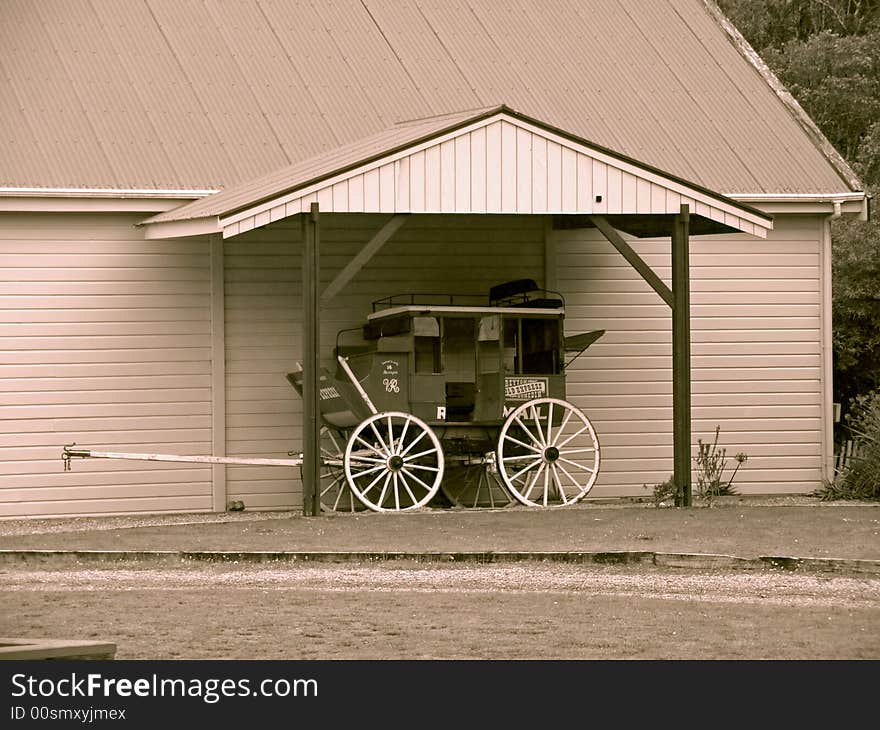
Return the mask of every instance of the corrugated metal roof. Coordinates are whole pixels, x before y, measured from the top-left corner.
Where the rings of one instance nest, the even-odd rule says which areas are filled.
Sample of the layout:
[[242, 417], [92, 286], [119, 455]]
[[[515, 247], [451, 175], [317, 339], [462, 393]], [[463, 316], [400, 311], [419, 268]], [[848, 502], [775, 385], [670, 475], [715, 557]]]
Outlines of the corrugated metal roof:
[[0, 187], [205, 189], [229, 187], [382, 132], [401, 120], [504, 104], [601, 146], [723, 193], [832, 193], [854, 189], [845, 166], [835, 164], [801, 122], [721, 25], [709, 0], [596, 1], [570, 0], [428, 0], [244, 0], [232, 3], [215, 0], [3, 0], [0, 15]]
[[277, 170], [263, 176], [151, 218], [144, 223], [156, 223], [174, 220], [186, 220], [228, 214], [242, 207], [281, 195], [289, 190], [294, 190], [343, 171], [352, 166], [363, 164], [374, 158], [387, 155], [393, 151], [413, 144], [422, 139], [429, 138], [467, 122], [495, 112], [494, 108], [471, 110], [449, 115], [440, 115], [397, 125], [353, 143], [337, 147], [328, 152]]

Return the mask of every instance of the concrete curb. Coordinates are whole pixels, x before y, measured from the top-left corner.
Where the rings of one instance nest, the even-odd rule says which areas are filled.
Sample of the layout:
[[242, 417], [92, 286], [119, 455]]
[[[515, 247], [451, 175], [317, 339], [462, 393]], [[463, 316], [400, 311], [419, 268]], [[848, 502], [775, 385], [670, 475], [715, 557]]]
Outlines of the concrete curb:
[[734, 569], [845, 573], [880, 575], [880, 560], [807, 558], [784, 556], [763, 556], [749, 558], [726, 555], [690, 553], [662, 553], [647, 551], [610, 551], [594, 552], [572, 551], [452, 551], [425, 552], [391, 551], [206, 551], [18, 550], [0, 550], [0, 566], [42, 565], [46, 566], [91, 563], [114, 564], [132, 562], [164, 565], [197, 562], [224, 563], [329, 563], [407, 561], [431, 563], [505, 563], [525, 561], [607, 565], [643, 565], [695, 569]]

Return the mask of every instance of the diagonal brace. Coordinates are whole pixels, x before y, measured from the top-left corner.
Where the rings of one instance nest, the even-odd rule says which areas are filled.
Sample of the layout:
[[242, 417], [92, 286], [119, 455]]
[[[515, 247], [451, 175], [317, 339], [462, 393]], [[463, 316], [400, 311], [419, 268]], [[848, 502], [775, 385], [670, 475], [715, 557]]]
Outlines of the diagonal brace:
[[342, 290], [392, 236], [401, 228], [408, 219], [407, 215], [394, 215], [373, 237], [351, 260], [326, 288], [321, 295], [321, 302], [326, 303]]
[[615, 228], [602, 216], [590, 216], [590, 220], [603, 235], [658, 294], [671, 309], [675, 305], [672, 291], [623, 238]]

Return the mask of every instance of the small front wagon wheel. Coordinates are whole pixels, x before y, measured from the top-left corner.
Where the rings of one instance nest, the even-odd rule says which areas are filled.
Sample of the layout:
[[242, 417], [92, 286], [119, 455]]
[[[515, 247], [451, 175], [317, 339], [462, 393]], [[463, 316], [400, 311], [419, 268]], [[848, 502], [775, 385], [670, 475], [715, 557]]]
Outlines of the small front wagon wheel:
[[539, 398], [523, 404], [510, 413], [501, 430], [498, 445], [498, 473], [513, 496], [520, 502], [529, 506], [569, 505], [583, 498], [593, 486], [599, 471], [599, 443], [592, 424], [580, 410], [566, 401], [553, 398]]
[[398, 511], [411, 510], [427, 505], [440, 488], [444, 470], [444, 458], [440, 441], [429, 426], [415, 416], [401, 412], [386, 412], [373, 415], [356, 427], [347, 444], [343, 461], [345, 474], [352, 493], [367, 507], [375, 511]]

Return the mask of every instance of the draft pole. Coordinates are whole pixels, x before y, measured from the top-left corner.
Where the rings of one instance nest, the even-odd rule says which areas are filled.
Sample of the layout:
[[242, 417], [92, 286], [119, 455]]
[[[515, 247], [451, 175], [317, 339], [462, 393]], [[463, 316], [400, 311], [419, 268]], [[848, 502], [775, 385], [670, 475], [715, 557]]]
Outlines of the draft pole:
[[303, 247], [302, 272], [303, 276], [303, 455], [302, 473], [303, 495], [303, 516], [320, 516], [320, 499], [319, 495], [320, 473], [320, 420], [319, 415], [320, 349], [319, 334], [320, 320], [318, 291], [319, 287], [319, 205], [313, 201], [308, 214], [304, 215], [302, 235]]
[[676, 488], [675, 505], [689, 507], [692, 503], [691, 458], [691, 376], [690, 353], [690, 303], [689, 280], [689, 205], [683, 204], [674, 219], [672, 233], [672, 287], [673, 293], [672, 322], [674, 464], [674, 481]]

